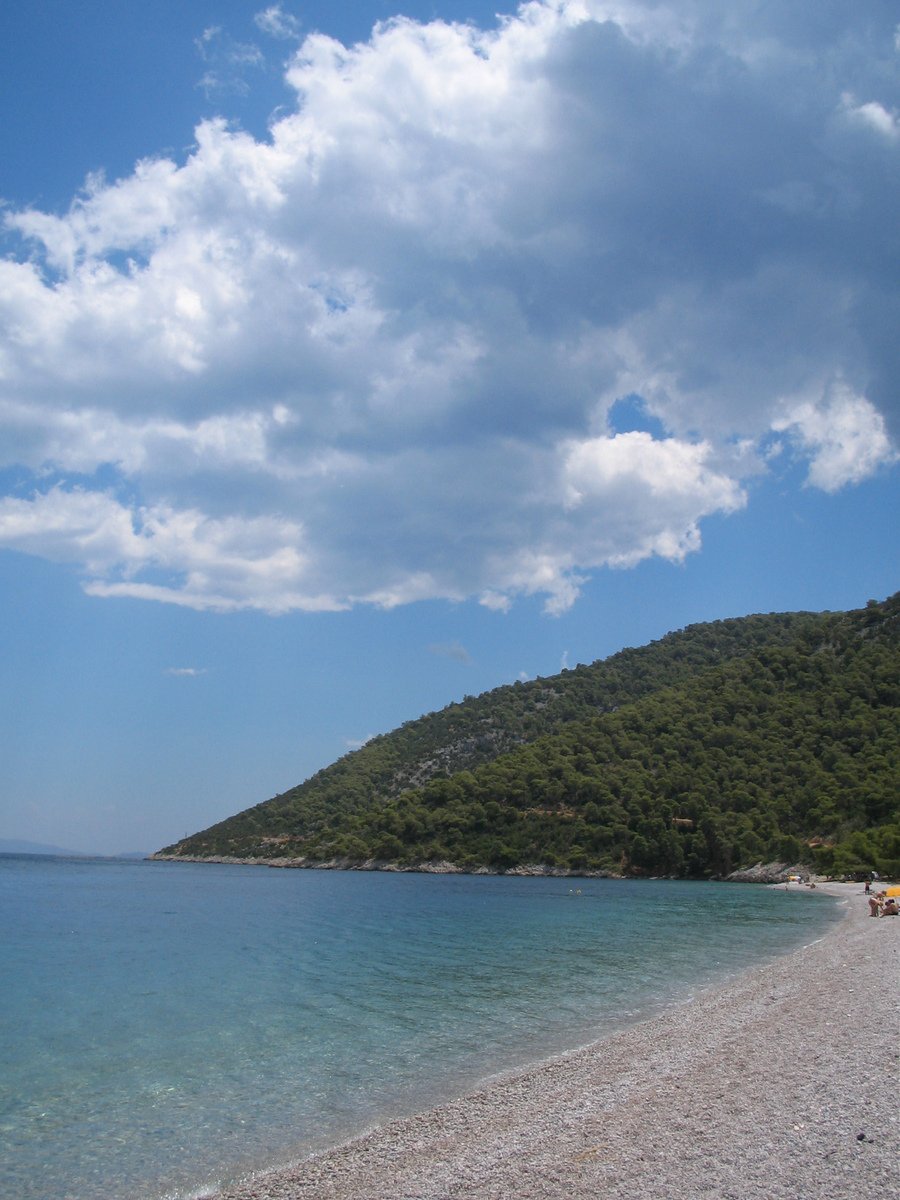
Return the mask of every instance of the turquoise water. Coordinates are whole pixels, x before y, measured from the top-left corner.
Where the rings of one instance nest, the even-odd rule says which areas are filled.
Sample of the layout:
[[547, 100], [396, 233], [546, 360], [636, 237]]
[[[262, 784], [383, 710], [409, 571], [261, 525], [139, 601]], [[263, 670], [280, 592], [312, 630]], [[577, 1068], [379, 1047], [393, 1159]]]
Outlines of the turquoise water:
[[185, 1197], [262, 1165], [284, 1162], [391, 1116], [416, 1111], [467, 1090], [489, 1075], [582, 1044], [690, 994], [705, 983], [816, 938], [838, 912], [826, 897], [727, 884], [283, 871], [252, 867], [0, 857], [0, 1195], [26, 1200], [154, 1200], [164, 1196]]

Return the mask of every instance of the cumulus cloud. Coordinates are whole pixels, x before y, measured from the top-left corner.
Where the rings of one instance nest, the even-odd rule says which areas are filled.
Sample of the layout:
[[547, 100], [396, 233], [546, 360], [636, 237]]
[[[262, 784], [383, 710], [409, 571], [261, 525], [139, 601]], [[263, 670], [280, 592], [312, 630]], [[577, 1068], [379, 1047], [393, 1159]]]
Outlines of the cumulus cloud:
[[847, 485], [859, 482], [885, 463], [897, 461], [897, 455], [892, 449], [882, 416], [865, 397], [854, 394], [848, 387], [839, 383], [829, 390], [823, 402], [799, 401], [789, 406], [787, 415], [774, 423], [774, 428], [788, 432], [799, 444], [809, 459], [808, 483], [828, 492], [835, 492]]
[[[126, 596], [164, 600], [190, 607], [226, 610], [249, 607], [277, 613], [295, 609], [341, 608], [332, 597], [316, 597], [303, 590], [307, 568], [300, 525], [272, 517], [213, 519], [188, 509], [174, 510], [163, 505], [133, 509], [110, 494], [57, 487], [28, 499], [8, 497], [0, 500], [0, 544], [55, 561], [81, 563], [92, 577], [85, 590], [97, 596]], [[178, 578], [178, 587], [135, 579], [154, 572]]]
[[[533, 0], [493, 28], [396, 18], [350, 49], [319, 33], [299, 41], [295, 22], [276, 4], [256, 16], [261, 32], [298, 42], [284, 75], [297, 100], [260, 141], [220, 120], [203, 122], [185, 160], [143, 160], [126, 179], [91, 177], [65, 213], [6, 207], [7, 255], [0, 263], [0, 466], [16, 467], [17, 490], [0, 500], [0, 544], [79, 567], [89, 592], [214, 609], [315, 610], [469, 596], [500, 612], [522, 595], [541, 595], [550, 613], [569, 608], [590, 572], [655, 556], [678, 562], [700, 548], [704, 517], [734, 512], [747, 502], [746, 480], [775, 463], [773, 437], [807, 461], [808, 484], [833, 492], [894, 463], [900, 305], [891, 263], [898, 151], [895, 25], [889, 4], [875, 3], [864, 21], [843, 4], [808, 0], [787, 9], [695, 0]], [[243, 86], [260, 53], [210, 28], [197, 46], [215, 85]], [[613, 428], [609, 413], [629, 397], [648, 415], [654, 431]]]
[[891, 140], [900, 138], [900, 120], [896, 111], [887, 109], [877, 100], [859, 104], [851, 93], [845, 93], [842, 97], [842, 109], [847, 118], [860, 124]]

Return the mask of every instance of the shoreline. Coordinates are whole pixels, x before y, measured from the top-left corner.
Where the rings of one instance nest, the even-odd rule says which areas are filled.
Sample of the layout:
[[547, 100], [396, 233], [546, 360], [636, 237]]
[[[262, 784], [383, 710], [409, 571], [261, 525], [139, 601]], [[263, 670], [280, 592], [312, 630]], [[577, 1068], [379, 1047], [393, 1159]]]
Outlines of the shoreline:
[[525, 864], [509, 868], [495, 868], [483, 865], [471, 868], [465, 868], [448, 861], [426, 861], [407, 863], [375, 859], [358, 860], [342, 858], [322, 860], [293, 857], [245, 857], [225, 855], [172, 855], [159, 852], [150, 855], [144, 860], [150, 862], [175, 862], [200, 864], [261, 866], [280, 869], [339, 871], [353, 871], [370, 873], [460, 875], [573, 878], [627, 878], [611, 871], [595, 870], [578, 870], [541, 864]]
[[344, 1144], [214, 1193], [216, 1200], [448, 1200], [452, 1197], [529, 1200], [654, 1197], [729, 1200], [793, 1200], [800, 1195], [840, 1200], [866, 1190], [889, 1195], [895, 1185], [900, 1139], [895, 1092], [900, 1073], [896, 1006], [890, 994], [900, 978], [900, 918], [871, 920], [860, 884], [818, 884], [820, 891], [845, 899], [845, 916], [817, 941], [697, 994], [692, 1000], [591, 1045], [487, 1083], [463, 1097], [423, 1113], [385, 1123]]
[[340, 858], [328, 860], [308, 859], [300, 857], [245, 857], [229, 855], [185, 855], [156, 852], [147, 856], [143, 861], [219, 865], [263, 866], [268, 868], [398, 874], [459, 875], [591, 879], [644, 880], [669, 879], [674, 880], [770, 884], [785, 883], [800, 876], [804, 881], [823, 881], [824, 877], [816, 874], [803, 864], [790, 865], [782, 862], [758, 863], [748, 868], [740, 868], [723, 877], [691, 877], [637, 874], [628, 874], [606, 869], [580, 869], [561, 867], [544, 863], [526, 863], [506, 868], [483, 865], [468, 868], [446, 860], [428, 860], [409, 862], [373, 859], [359, 860]]

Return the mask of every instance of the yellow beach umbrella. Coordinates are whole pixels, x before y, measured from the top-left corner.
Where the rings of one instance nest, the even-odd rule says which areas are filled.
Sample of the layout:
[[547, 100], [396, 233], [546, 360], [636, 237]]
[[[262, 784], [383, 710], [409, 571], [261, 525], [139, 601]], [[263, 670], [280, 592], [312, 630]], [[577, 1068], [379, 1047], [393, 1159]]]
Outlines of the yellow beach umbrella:
[[900, 885], [892, 885], [885, 889], [887, 896], [900, 896]]

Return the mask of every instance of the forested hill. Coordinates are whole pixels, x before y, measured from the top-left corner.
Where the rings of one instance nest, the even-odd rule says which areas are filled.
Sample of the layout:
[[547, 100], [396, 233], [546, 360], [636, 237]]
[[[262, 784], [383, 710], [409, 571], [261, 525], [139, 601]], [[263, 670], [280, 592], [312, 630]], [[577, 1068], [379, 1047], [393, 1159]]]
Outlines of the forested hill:
[[413, 721], [372, 741], [294, 788], [159, 852], [178, 857], [228, 856], [344, 865], [450, 863], [466, 869], [504, 869], [535, 862], [569, 869], [698, 876], [718, 874], [761, 860], [810, 861], [834, 871], [873, 869], [900, 874], [900, 593], [851, 613], [758, 615], [688, 627], [650, 644], [555, 676], [503, 687]]

